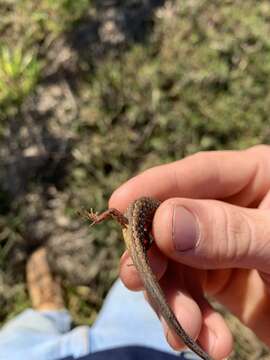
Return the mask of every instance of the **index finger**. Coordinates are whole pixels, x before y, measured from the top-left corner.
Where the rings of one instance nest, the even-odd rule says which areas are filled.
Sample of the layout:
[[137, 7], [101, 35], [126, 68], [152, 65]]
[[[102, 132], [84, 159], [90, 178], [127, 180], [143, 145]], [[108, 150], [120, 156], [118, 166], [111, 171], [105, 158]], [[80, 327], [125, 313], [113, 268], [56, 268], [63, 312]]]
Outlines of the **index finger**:
[[187, 157], [181, 160], [151, 168], [134, 177], [119, 187], [112, 195], [109, 202], [109, 207], [115, 207], [121, 211], [124, 211], [132, 201], [142, 196], [150, 196], [158, 199], [162, 201], [174, 197], [184, 197], [206, 199], [214, 199], [225, 200], [241, 206], [256, 206], [269, 189], [270, 183], [270, 147], [265, 145], [259, 145], [246, 150], [236, 151], [223, 151], [201, 152]]

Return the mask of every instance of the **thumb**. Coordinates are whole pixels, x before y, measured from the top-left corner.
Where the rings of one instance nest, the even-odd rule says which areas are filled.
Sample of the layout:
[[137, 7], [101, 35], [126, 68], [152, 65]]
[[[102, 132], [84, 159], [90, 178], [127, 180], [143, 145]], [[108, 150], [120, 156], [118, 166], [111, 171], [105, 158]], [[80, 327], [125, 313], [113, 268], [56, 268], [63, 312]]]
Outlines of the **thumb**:
[[153, 234], [158, 247], [170, 258], [179, 262], [201, 269], [213, 269], [234, 267], [256, 269], [266, 273], [270, 273], [270, 210], [266, 209], [250, 209], [236, 206], [219, 201], [211, 200], [199, 200], [179, 198], [173, 198], [162, 203], [156, 212], [153, 223]]

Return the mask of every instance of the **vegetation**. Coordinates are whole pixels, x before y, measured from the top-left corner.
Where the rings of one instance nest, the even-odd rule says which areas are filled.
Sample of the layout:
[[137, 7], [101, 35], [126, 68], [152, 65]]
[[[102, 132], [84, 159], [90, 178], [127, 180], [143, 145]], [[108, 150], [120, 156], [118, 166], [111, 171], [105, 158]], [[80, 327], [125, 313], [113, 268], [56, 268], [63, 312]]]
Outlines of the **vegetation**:
[[[261, 143], [269, 143], [270, 127], [269, 113], [270, 61], [269, 17], [270, 5], [268, 1], [221, 1], [197, 0], [191, 1], [137, 0], [99, 1], [91, 0], [32, 1], [0, 0], [0, 154], [1, 158], [0, 177], [0, 321], [4, 321], [29, 305], [24, 284], [23, 270], [28, 254], [40, 244], [46, 244], [54, 271], [62, 276], [67, 304], [77, 323], [91, 323], [117, 273], [118, 260], [123, 248], [117, 226], [109, 224], [89, 230], [88, 226], [77, 216], [77, 210], [92, 207], [98, 210], [104, 209], [111, 192], [120, 184], [135, 174], [154, 165], [175, 160], [197, 151], [223, 149], [239, 149]], [[239, 350], [236, 358], [249, 358]]]

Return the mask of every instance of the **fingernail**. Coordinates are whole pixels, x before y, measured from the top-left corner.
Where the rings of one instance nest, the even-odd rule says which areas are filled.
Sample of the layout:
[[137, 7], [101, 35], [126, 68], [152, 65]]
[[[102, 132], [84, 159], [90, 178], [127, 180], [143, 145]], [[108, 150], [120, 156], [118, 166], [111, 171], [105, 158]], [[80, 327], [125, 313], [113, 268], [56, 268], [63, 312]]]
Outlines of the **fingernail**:
[[193, 249], [197, 245], [199, 231], [197, 221], [192, 213], [185, 208], [181, 206], [175, 206], [173, 212], [173, 232], [172, 236], [173, 238], [175, 249], [178, 251], [185, 251]]

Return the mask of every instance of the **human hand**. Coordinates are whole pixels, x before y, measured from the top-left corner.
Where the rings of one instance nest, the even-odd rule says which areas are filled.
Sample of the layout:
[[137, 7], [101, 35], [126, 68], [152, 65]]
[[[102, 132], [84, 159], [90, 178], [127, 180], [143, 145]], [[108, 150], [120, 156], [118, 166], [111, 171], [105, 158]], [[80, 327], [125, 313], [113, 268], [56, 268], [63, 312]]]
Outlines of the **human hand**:
[[[198, 153], [182, 160], [150, 169], [133, 178], [116, 190], [111, 197], [109, 205], [124, 212], [131, 201], [143, 196], [150, 196], [163, 201], [155, 215], [153, 223], [153, 233], [156, 244], [149, 250], [150, 263], [165, 293], [169, 303], [183, 327], [193, 338], [197, 338], [202, 347], [215, 359], [223, 359], [232, 351], [232, 338], [229, 330], [221, 315], [214, 311], [204, 297], [204, 293], [214, 297], [231, 311], [244, 323], [254, 331], [266, 344], [270, 345], [270, 295], [270, 147], [262, 145], [241, 151], [222, 151]], [[133, 290], [142, 289], [142, 284], [134, 267], [126, 266], [131, 262], [126, 252], [121, 259], [120, 276], [127, 287]], [[167, 339], [172, 347], [178, 350], [183, 345], [162, 320]]]

